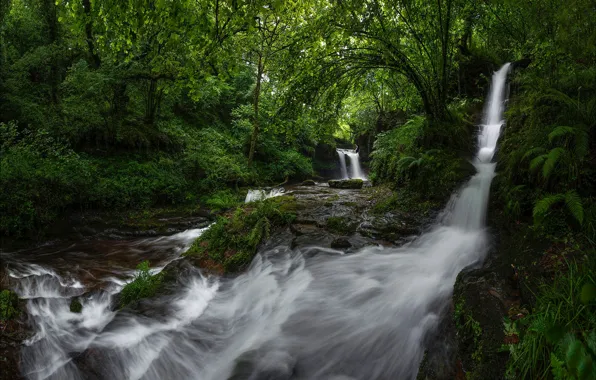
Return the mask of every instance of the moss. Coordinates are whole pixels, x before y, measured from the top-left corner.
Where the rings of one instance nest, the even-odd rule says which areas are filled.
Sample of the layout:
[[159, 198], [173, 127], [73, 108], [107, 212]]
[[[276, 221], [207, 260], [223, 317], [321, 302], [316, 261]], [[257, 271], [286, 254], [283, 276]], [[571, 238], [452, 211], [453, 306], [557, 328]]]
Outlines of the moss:
[[3, 290], [0, 293], [0, 320], [6, 321], [16, 319], [19, 315], [18, 304], [19, 300], [18, 296], [13, 292], [9, 290]]
[[362, 179], [349, 179], [347, 180], [331, 180], [328, 182], [330, 187], [334, 188], [347, 189], [360, 189], [363, 187], [363, 183], [364, 183]]
[[272, 229], [288, 225], [295, 219], [295, 212], [297, 208], [296, 201], [292, 195], [271, 198], [266, 200], [243, 205], [218, 218], [216, 222], [200, 237], [192, 245], [185, 255], [195, 257], [201, 267], [219, 272], [230, 273], [237, 272], [249, 265], [257, 251], [258, 246], [269, 237]]
[[342, 217], [328, 217], [326, 223], [327, 229], [340, 234], [344, 235], [348, 235], [356, 231], [357, 225], [349, 221], [349, 219]]
[[83, 306], [82, 305], [78, 298], [73, 298], [71, 301], [69, 308], [72, 313], [81, 313], [82, 311]]

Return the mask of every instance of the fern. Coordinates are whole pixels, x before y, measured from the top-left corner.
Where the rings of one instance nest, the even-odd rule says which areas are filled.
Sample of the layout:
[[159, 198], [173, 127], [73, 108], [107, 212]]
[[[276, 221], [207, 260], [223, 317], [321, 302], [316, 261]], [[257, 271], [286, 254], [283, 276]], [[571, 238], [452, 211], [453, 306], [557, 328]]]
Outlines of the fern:
[[536, 147], [529, 150], [523, 155], [522, 160], [524, 161], [535, 155], [539, 153], [545, 153], [546, 151], [547, 150], [543, 147]]
[[549, 142], [551, 143], [556, 139], [564, 136], [571, 135], [575, 135], [576, 131], [575, 128], [567, 126], [557, 126], [548, 136]]
[[533, 211], [533, 215], [535, 223], [542, 221], [550, 209], [556, 204], [564, 200], [565, 196], [562, 194], [556, 194], [554, 195], [550, 195], [539, 200], [535, 205]]
[[574, 218], [581, 224], [583, 224], [584, 218], [584, 210], [581, 198], [579, 196], [573, 189], [565, 194], [565, 203], [567, 208]]
[[533, 211], [533, 215], [535, 223], [540, 223], [555, 204], [562, 202], [564, 202], [567, 209], [574, 218], [581, 224], [583, 224], [584, 216], [584, 210], [581, 198], [579, 196], [573, 189], [564, 194], [556, 194], [547, 196], [538, 201], [535, 205]]
[[534, 158], [530, 163], [530, 165], [529, 167], [531, 171], [535, 171], [536, 170], [543, 165], [548, 155], [544, 154]]
[[544, 163], [543, 170], [543, 177], [548, 180], [553, 170], [561, 158], [566, 152], [564, 148], [558, 147], [553, 149], [549, 152], [547, 157]]

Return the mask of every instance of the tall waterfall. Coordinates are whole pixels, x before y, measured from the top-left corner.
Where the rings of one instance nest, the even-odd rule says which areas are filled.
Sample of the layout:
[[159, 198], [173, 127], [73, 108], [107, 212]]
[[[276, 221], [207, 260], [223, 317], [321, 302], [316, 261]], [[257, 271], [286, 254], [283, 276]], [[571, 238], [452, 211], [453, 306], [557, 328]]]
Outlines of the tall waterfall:
[[[346, 179], [350, 178], [366, 180], [367, 179], [363, 172], [360, 162], [359, 153], [354, 150], [344, 149], [339, 149], [338, 147], [337, 152], [339, 157], [342, 179]], [[345, 159], [345, 156], [348, 156], [350, 163], [350, 173], [348, 176], [348, 171]]]
[[[129, 279], [135, 273], [119, 273], [119, 283], [107, 269], [91, 273], [71, 264], [65, 251], [51, 252], [61, 258], [62, 275], [50, 270], [46, 255], [33, 262], [30, 256], [18, 260], [9, 254], [2, 256], [11, 279], [19, 284], [15, 290], [28, 299], [28, 310], [37, 333], [23, 350], [23, 374], [30, 379], [195, 379], [210, 380], [233, 379], [360, 380], [415, 379], [425, 348], [424, 343], [447, 311], [456, 276], [463, 268], [483, 262], [489, 244], [484, 222], [490, 187], [495, 168], [492, 159], [501, 128], [508, 64], [495, 73], [479, 138], [479, 147], [475, 163], [478, 173], [455, 195], [434, 227], [410, 243], [398, 248], [366, 247], [353, 254], [343, 254], [323, 248], [312, 248], [306, 254], [285, 244], [258, 253], [248, 271], [237, 277], [221, 277], [190, 271], [178, 279], [178, 288], [174, 293], [144, 301], [136, 314], [128, 310], [112, 311], [108, 307], [114, 292], [121, 288], [122, 275]], [[187, 233], [164, 239], [145, 240], [130, 247], [130, 254], [145, 257], [163, 252], [160, 244], [172, 244], [177, 247], [165, 261], [173, 260], [189, 242]], [[116, 282], [115, 290], [84, 298], [82, 315], [68, 311], [68, 296], [82, 293], [79, 278]], [[111, 259], [122, 252], [117, 250], [107, 255], [105, 265], [109, 268]], [[88, 257], [84, 248], [75, 249], [78, 256]], [[190, 231], [193, 237], [202, 231]], [[148, 244], [156, 249], [146, 251]]]

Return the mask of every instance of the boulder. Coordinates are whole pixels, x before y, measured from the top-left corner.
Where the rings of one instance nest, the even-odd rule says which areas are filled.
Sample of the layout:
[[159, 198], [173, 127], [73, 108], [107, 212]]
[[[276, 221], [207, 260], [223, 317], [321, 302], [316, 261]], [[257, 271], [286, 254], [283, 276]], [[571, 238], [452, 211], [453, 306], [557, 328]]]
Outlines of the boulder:
[[363, 187], [364, 181], [361, 179], [349, 179], [345, 180], [331, 180], [328, 182], [330, 187], [332, 188], [349, 189], [360, 189]]
[[310, 179], [308, 180], [306, 180], [301, 183], [301, 186], [315, 186], [316, 184], [316, 182], [314, 180]]

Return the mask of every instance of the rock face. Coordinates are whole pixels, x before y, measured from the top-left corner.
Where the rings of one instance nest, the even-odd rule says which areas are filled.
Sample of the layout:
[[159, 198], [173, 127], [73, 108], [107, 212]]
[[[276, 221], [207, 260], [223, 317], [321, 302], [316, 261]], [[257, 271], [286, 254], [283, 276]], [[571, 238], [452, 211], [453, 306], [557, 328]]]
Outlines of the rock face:
[[331, 180], [328, 182], [330, 187], [332, 188], [349, 189], [360, 189], [363, 187], [363, 183], [364, 183], [362, 179], [348, 179], [346, 180]]

